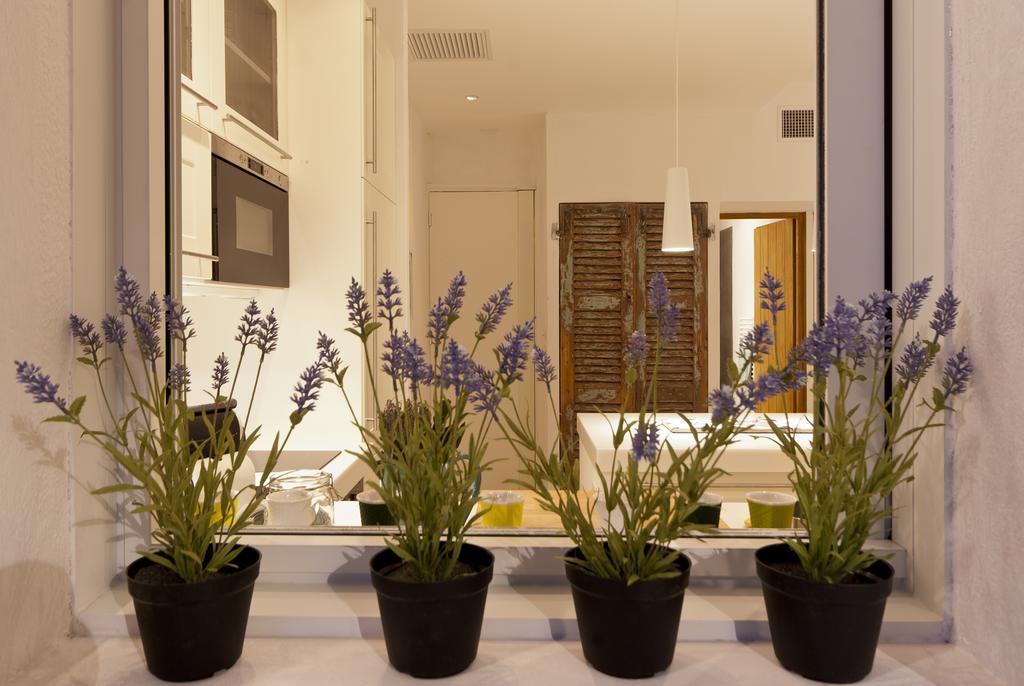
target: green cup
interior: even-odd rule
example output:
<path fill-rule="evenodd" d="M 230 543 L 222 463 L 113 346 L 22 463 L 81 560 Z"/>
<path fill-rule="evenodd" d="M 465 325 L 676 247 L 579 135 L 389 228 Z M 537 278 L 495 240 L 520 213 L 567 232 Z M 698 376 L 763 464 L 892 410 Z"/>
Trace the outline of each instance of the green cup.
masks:
<path fill-rule="evenodd" d="M 697 509 L 689 516 L 688 521 L 695 524 L 718 527 L 720 523 L 721 510 L 723 501 L 723 497 L 715 493 L 705 492 L 698 501 Z"/>
<path fill-rule="evenodd" d="M 362 526 L 388 526 L 396 524 L 394 518 L 390 510 L 381 497 L 379 493 L 371 489 L 363 491 L 356 496 L 359 506 L 361 522 Z"/>
<path fill-rule="evenodd" d="M 793 495 L 785 493 L 762 491 L 746 493 L 746 495 L 752 528 L 792 528 L 797 499 Z"/>

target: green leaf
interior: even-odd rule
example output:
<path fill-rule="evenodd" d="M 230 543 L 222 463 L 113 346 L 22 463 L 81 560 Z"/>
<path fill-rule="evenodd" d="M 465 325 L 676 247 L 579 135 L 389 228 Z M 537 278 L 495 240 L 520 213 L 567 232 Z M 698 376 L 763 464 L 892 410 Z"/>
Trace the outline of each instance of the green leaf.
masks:
<path fill-rule="evenodd" d="M 936 387 L 937 388 L 933 388 L 932 398 L 933 406 L 936 411 L 940 411 L 946 408 L 945 400 L 945 396 L 942 390 Z"/>
<path fill-rule="evenodd" d="M 70 414 L 76 417 L 80 416 L 81 411 L 86 401 L 86 396 L 80 396 L 72 402 L 68 411 Z"/>
<path fill-rule="evenodd" d="M 90 492 L 94 495 L 99 496 L 108 494 L 142 490 L 142 486 L 135 484 L 112 484 L 95 489 Z"/>

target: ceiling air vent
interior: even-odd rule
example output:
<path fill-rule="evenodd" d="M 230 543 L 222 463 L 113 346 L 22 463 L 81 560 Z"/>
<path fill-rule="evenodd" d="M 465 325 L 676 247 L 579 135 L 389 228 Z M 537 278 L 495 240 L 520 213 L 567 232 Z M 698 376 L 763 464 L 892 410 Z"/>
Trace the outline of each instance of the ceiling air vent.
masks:
<path fill-rule="evenodd" d="M 809 139 L 815 136 L 814 116 L 814 109 L 807 109 L 779 108 L 779 140 L 796 139 Z"/>
<path fill-rule="evenodd" d="M 421 61 L 464 60 L 491 60 L 491 49 L 488 30 L 443 31 L 437 30 L 416 30 L 409 32 L 408 37 L 410 56 L 412 60 Z"/>

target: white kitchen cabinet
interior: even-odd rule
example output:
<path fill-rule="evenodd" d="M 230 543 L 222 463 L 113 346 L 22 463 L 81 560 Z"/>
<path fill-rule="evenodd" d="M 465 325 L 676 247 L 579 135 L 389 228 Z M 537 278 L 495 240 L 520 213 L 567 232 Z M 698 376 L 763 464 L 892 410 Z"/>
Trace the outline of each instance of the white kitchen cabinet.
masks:
<path fill-rule="evenodd" d="M 185 277 L 204 279 L 212 279 L 213 262 L 211 258 L 213 251 L 212 215 L 212 177 L 211 134 L 184 116 L 181 122 L 182 139 L 181 152 L 181 176 L 182 272 Z"/>
<path fill-rule="evenodd" d="M 396 69 L 393 19 L 373 6 L 367 6 L 364 36 L 364 178 L 388 198 L 397 202 L 397 92 Z"/>

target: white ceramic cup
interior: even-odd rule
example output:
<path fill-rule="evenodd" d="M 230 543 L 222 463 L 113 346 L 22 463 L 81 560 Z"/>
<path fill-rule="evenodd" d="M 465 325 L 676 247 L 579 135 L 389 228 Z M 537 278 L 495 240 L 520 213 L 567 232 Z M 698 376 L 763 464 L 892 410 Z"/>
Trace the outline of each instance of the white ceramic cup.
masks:
<path fill-rule="evenodd" d="M 312 501 L 312 493 L 301 489 L 289 489 L 270 493 L 266 499 L 269 517 L 269 523 L 273 526 L 285 526 L 298 527 L 311 525 L 315 518 L 315 512 Z"/>

